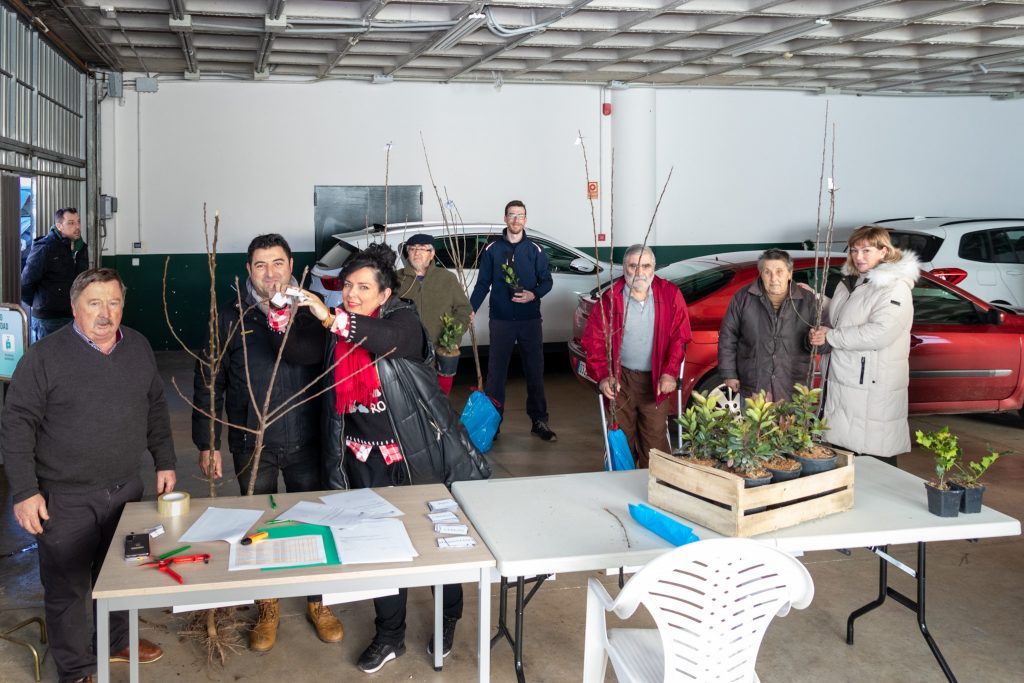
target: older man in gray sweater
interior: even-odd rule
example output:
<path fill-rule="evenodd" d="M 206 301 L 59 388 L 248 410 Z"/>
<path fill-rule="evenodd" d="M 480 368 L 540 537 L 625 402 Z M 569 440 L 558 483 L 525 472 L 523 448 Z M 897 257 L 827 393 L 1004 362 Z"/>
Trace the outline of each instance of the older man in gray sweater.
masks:
<path fill-rule="evenodd" d="M 90 681 L 97 665 L 89 619 L 90 594 L 125 504 L 142 499 L 143 484 L 139 474 L 139 457 L 148 450 L 155 462 L 157 494 L 173 490 L 175 483 L 175 455 L 163 384 L 149 343 L 140 333 L 120 326 L 125 288 L 116 270 L 94 269 L 81 273 L 70 287 L 74 322 L 30 346 L 14 372 L 3 414 L 3 431 L 0 441 L 18 523 L 38 540 L 40 573 L 50 645 L 61 683 Z M 125 612 L 111 614 L 111 661 L 128 661 L 128 621 Z M 162 657 L 161 648 L 147 641 L 139 641 L 140 662 L 147 663 Z"/>

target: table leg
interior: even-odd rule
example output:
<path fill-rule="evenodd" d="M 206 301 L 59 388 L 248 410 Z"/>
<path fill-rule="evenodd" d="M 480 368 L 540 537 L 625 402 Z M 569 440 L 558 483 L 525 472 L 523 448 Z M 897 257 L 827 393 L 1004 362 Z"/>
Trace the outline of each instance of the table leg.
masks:
<path fill-rule="evenodd" d="M 433 664 L 435 672 L 440 672 L 443 667 L 443 644 L 442 631 L 443 595 L 443 585 L 434 585 L 434 608 L 433 631 L 434 647 Z"/>
<path fill-rule="evenodd" d="M 528 580 L 521 576 L 516 578 L 515 635 L 510 633 L 507 623 L 507 610 L 508 602 L 507 593 L 510 588 L 507 577 L 502 577 L 499 589 L 499 612 L 497 632 L 491 639 L 491 647 L 503 637 L 508 641 L 513 650 L 517 680 L 521 683 L 525 683 L 525 677 L 523 659 L 523 636 L 525 607 L 550 575 L 545 574 L 536 576 Z M 526 582 L 534 584 L 528 594 L 524 591 Z"/>
<path fill-rule="evenodd" d="M 525 677 L 523 661 L 523 636 L 525 603 L 524 596 L 524 578 L 521 576 L 517 578 L 516 593 L 516 606 L 515 637 L 513 643 L 514 659 L 515 667 L 518 683 L 525 683 Z"/>
<path fill-rule="evenodd" d="M 109 612 L 106 601 L 102 600 L 96 600 L 95 604 L 97 629 L 97 678 L 99 683 L 109 683 L 109 652 L 110 648 L 109 635 Z"/>
<path fill-rule="evenodd" d="M 478 648 L 479 683 L 488 683 L 490 670 L 490 644 L 489 633 L 490 611 L 490 569 L 482 569 L 479 583 Z"/>
<path fill-rule="evenodd" d="M 852 645 L 854 641 L 854 620 L 880 606 L 889 597 L 916 613 L 919 629 L 947 680 L 951 683 L 957 683 L 956 679 L 927 626 L 925 610 L 926 599 L 926 543 L 919 541 L 917 551 L 917 570 L 911 569 L 888 554 L 888 546 L 870 549 L 880 557 L 879 584 L 879 594 L 876 599 L 851 613 L 847 623 L 847 643 Z M 888 585 L 887 567 L 891 563 L 916 579 L 917 597 L 916 601 L 904 595 Z"/>
<path fill-rule="evenodd" d="M 139 679 L 139 638 L 138 609 L 129 609 L 129 643 L 130 665 L 130 683 L 138 683 Z"/>

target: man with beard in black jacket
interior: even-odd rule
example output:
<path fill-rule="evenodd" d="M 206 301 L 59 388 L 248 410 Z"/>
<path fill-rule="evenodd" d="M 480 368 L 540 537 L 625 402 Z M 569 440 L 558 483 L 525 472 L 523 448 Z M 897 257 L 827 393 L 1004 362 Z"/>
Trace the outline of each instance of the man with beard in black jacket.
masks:
<path fill-rule="evenodd" d="M 204 474 L 222 477 L 220 446 L 221 422 L 215 422 L 212 444 L 209 414 L 220 418 L 222 407 L 228 424 L 228 443 L 242 495 L 248 490 L 254 464 L 255 434 L 239 427 L 257 428 L 257 411 L 262 408 L 281 341 L 268 326 L 268 316 L 276 315 L 270 299 L 289 285 L 298 286 L 292 275 L 293 265 L 290 246 L 279 233 L 256 236 L 249 245 L 246 268 L 249 276 L 244 285 L 241 310 L 237 298 L 219 307 L 218 322 L 220 344 L 227 344 L 218 375 L 214 378 L 215 398 L 211 407 L 208 367 L 197 362 L 194 377 L 193 441 L 199 451 L 199 464 Z M 253 494 L 271 495 L 277 491 L 279 476 L 283 475 L 287 492 L 323 490 L 319 422 L 322 402 L 317 398 L 299 403 L 317 390 L 314 381 L 323 369 L 320 359 L 309 365 L 281 361 L 274 379 L 269 410 L 274 410 L 305 387 L 312 386 L 285 415 L 266 428 Z M 275 645 L 280 616 L 278 600 L 257 600 L 258 619 L 250 635 L 250 649 L 266 653 Z M 307 619 L 313 624 L 321 641 L 338 643 L 343 637 L 342 625 L 317 595 L 307 599 Z M 296 317 L 294 335 L 307 325 L 320 329 L 320 322 L 303 308 Z M 205 353 L 212 353 L 208 341 Z M 242 313 L 244 329 L 239 324 Z"/>

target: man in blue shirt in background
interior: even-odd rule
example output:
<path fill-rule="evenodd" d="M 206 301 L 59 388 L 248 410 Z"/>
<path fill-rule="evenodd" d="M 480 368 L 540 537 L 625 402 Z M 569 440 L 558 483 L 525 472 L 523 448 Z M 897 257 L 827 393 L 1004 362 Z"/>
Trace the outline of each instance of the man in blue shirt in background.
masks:
<path fill-rule="evenodd" d="M 485 392 L 502 406 L 498 408 L 503 414 L 508 367 L 514 347 L 518 343 L 527 382 L 527 412 L 532 422 L 532 433 L 547 441 L 557 441 L 556 434 L 548 427 L 548 413 L 543 381 L 544 365 L 542 324 L 540 299 L 550 291 L 553 284 L 547 257 L 542 248 L 527 237 L 525 231 L 527 217 L 525 204 L 517 199 L 506 204 L 504 215 L 506 227 L 499 238 L 487 245 L 481 254 L 478 277 L 470 302 L 475 313 L 490 292 L 489 315 L 490 347 Z"/>

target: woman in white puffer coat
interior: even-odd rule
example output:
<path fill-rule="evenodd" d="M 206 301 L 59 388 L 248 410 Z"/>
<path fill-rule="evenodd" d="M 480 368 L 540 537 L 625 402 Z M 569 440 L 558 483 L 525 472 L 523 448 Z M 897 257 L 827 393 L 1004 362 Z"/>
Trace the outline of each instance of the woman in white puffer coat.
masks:
<path fill-rule="evenodd" d="M 830 426 L 824 438 L 829 442 L 861 454 L 890 457 L 909 451 L 911 444 L 907 419 L 908 399 L 910 332 L 913 319 L 912 289 L 919 276 L 919 261 L 913 252 L 902 252 L 893 246 L 886 230 L 876 226 L 864 226 L 857 229 L 848 240 L 848 259 L 828 310 L 829 326 L 810 331 L 811 345 L 824 346 L 826 351 L 824 416 Z"/>

